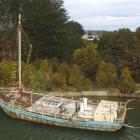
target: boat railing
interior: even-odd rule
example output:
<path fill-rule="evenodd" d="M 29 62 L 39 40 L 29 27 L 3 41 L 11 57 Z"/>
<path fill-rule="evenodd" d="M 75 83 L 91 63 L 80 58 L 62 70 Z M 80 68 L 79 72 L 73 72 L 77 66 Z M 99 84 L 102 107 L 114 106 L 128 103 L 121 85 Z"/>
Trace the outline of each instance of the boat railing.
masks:
<path fill-rule="evenodd" d="M 25 108 L 21 108 L 21 106 L 19 104 L 18 106 L 9 102 L 7 102 L 1 99 L 0 102 L 4 105 L 10 107 L 8 108 L 19 109 L 23 111 L 29 111 Z"/>
<path fill-rule="evenodd" d="M 128 109 L 127 107 L 130 102 L 135 101 L 135 99 L 132 99 L 128 100 L 125 104 L 124 111 L 122 119 L 124 122 Z"/>
<path fill-rule="evenodd" d="M 0 101 L 3 105 L 7 106 L 11 109 L 19 109 L 21 111 L 31 112 L 33 111 L 31 110 L 26 109 L 28 108 L 24 109 L 26 108 L 20 108 L 20 105 L 18 106 L 15 105 L 10 103 L 11 102 L 7 102 L 3 100 L 0 100 Z M 77 121 L 75 125 L 78 127 L 78 126 L 81 127 L 81 123 L 85 126 L 89 126 L 89 122 L 85 122 L 87 121 L 83 122 L 85 121 L 79 122 Z M 69 121 L 63 120 L 63 123 L 65 123 L 65 125 L 71 125 L 72 122 L 73 124 L 73 121 Z M 40 113 L 32 112 L 34 113 L 36 114 L 40 114 Z M 41 113 L 43 115 L 45 115 L 44 112 Z M 54 122 L 56 118 L 57 120 L 57 117 L 55 117 L 54 120 Z M 98 122 L 97 125 L 98 127 Z M 91 122 L 92 124 L 92 121 Z M 114 123 L 115 123 L 115 122 L 114 121 Z M 95 126 L 95 125 L 94 124 L 94 126 Z"/>

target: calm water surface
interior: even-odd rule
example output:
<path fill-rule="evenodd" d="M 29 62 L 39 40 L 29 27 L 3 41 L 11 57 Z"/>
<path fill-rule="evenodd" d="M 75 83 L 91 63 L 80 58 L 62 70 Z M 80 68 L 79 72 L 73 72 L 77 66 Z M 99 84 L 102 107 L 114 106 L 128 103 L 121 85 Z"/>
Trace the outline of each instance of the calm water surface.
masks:
<path fill-rule="evenodd" d="M 129 125 L 133 125 L 138 127 L 132 128 L 123 128 L 123 129 L 119 131 L 114 133 L 106 132 L 99 132 L 89 131 L 74 129 L 65 128 L 50 126 L 27 122 L 16 120 L 11 118 L 6 115 L 0 110 L 0 140 L 140 140 L 140 101 L 137 101 L 132 103 L 129 106 L 134 108 L 134 110 L 129 111 L 128 114 L 127 118 Z"/>

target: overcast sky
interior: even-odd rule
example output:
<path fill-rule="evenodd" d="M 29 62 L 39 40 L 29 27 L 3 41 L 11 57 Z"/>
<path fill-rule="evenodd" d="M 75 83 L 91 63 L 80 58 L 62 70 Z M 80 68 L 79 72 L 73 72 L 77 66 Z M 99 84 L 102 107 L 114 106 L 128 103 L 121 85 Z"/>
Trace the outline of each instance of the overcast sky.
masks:
<path fill-rule="evenodd" d="M 72 17 L 70 18 L 79 22 L 83 25 L 85 29 L 100 30 L 116 30 L 119 28 L 130 28 L 131 30 L 135 30 L 136 28 L 140 26 L 140 0 L 64 0 L 64 2 L 65 6 L 68 11 L 70 16 Z"/>

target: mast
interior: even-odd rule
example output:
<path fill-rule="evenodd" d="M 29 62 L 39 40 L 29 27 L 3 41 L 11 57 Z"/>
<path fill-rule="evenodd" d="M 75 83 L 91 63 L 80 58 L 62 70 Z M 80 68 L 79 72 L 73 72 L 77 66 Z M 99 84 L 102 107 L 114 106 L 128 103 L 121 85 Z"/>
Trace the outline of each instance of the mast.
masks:
<path fill-rule="evenodd" d="M 19 90 L 22 91 L 22 82 L 21 69 L 21 15 L 19 12 L 19 16 L 18 29 L 18 74 L 19 86 Z"/>

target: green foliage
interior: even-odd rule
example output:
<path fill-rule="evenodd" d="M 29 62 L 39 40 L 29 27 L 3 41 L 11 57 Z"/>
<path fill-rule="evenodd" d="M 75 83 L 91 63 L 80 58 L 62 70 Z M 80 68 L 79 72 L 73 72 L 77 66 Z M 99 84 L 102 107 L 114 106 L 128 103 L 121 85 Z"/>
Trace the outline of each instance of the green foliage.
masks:
<path fill-rule="evenodd" d="M 41 74 L 42 73 L 44 81 L 44 90 L 52 90 L 53 86 L 52 88 L 52 84 L 53 70 L 51 65 L 50 65 L 48 60 L 43 60 L 41 61 L 40 70 Z"/>
<path fill-rule="evenodd" d="M 70 70 L 69 78 L 68 81 L 70 85 L 71 86 L 78 90 L 78 91 L 87 90 L 91 89 L 91 83 L 89 79 L 85 78 L 85 77 L 82 73 L 79 66 L 77 65 L 73 65 Z"/>
<path fill-rule="evenodd" d="M 59 65 L 58 65 L 57 69 L 53 69 L 54 62 L 50 64 L 52 61 L 45 59 L 43 60 L 39 60 L 29 65 L 24 64 L 23 79 L 23 84 L 25 88 L 29 89 L 33 89 L 36 91 L 77 91 L 88 90 L 92 89 L 92 83 L 89 79 L 85 77 L 81 70 L 79 66 L 74 64 L 75 65 L 68 65 L 67 63 L 63 63 Z"/>
<path fill-rule="evenodd" d="M 120 91 L 123 93 L 133 93 L 136 89 L 136 84 L 133 79 L 131 75 L 131 73 L 127 67 L 123 69 L 121 75 L 120 87 Z"/>
<path fill-rule="evenodd" d="M 22 1 L 14 0 L 1 0 L 0 15 L 1 23 L 0 23 L 3 30 L 6 28 L 7 31 L 11 30 L 16 30 L 19 11 L 21 11 L 22 15 L 22 24 L 23 28 L 30 39 L 30 40 L 33 45 L 32 60 L 35 60 L 39 58 L 43 59 L 48 58 L 56 57 L 61 60 L 65 59 L 66 60 L 70 61 L 70 60 L 75 49 L 82 47 L 83 42 L 82 41 L 81 36 L 83 35 L 84 31 L 82 26 L 78 22 L 72 21 L 68 21 L 69 18 L 66 10 L 64 7 L 64 1 L 62 0 L 30 0 L 32 1 L 26 0 Z M 25 55 L 24 55 L 23 59 L 25 60 Z M 25 44 L 27 48 L 27 44 L 25 43 Z"/>
<path fill-rule="evenodd" d="M 106 73 L 108 81 L 107 82 L 107 86 L 111 86 L 112 87 L 116 85 L 117 83 L 118 76 L 117 73 L 117 69 L 115 65 L 110 63 L 107 63 L 107 68 Z"/>
<path fill-rule="evenodd" d="M 110 63 L 106 63 L 103 61 L 102 60 L 98 67 L 98 70 L 96 74 L 96 81 L 98 86 L 101 87 L 105 88 L 106 87 L 112 87 L 116 84 L 117 78 L 117 70 L 115 66 L 116 65 L 114 65 Z"/>
<path fill-rule="evenodd" d="M 136 29 L 136 35 L 139 41 L 140 41 L 140 27 Z"/>
<path fill-rule="evenodd" d="M 15 60 L 17 48 L 16 39 L 16 30 L 19 11 L 22 13 L 22 19 L 23 27 L 27 34 L 33 45 L 32 62 L 30 65 L 23 64 L 23 83 L 26 88 L 41 91 L 79 91 L 92 89 L 93 85 L 96 81 L 98 87 L 104 88 L 117 87 L 118 85 L 118 81 L 120 81 L 120 90 L 123 92 L 133 92 L 135 89 L 135 81 L 140 83 L 140 28 L 137 28 L 136 32 L 132 32 L 128 29 L 120 29 L 119 31 L 109 32 L 104 32 L 104 33 L 99 41 L 95 40 L 93 41 L 96 45 L 87 41 L 82 39 L 81 37 L 84 33 L 82 25 L 74 21 L 70 21 L 67 12 L 64 7 L 63 0 L 26 0 L 22 1 L 18 0 L 0 0 L 0 38 L 0 54 L 3 54 L 0 57 L 0 86 L 11 86 L 16 77 L 13 75 L 17 66 Z M 24 36 L 22 39 L 22 56 L 24 61 L 26 60 L 28 48 L 27 42 L 25 42 Z"/>
<path fill-rule="evenodd" d="M 84 35 L 84 30 L 81 24 L 77 22 L 73 21 L 69 21 L 68 23 L 67 21 L 67 28 L 74 34 L 82 36 Z"/>
<path fill-rule="evenodd" d="M 54 73 L 53 78 L 53 83 L 52 83 L 55 90 L 56 91 L 60 91 L 58 90 L 65 91 L 67 90 L 67 85 L 65 77 L 62 77 L 64 76 L 60 73 Z"/>
<path fill-rule="evenodd" d="M 127 66 L 132 71 L 132 75 L 137 82 L 140 81 L 140 77 L 139 73 L 140 69 L 140 41 L 138 38 L 139 31 L 137 29 L 137 35 L 133 32 L 132 32 L 128 29 L 120 29 L 119 31 L 109 32 L 105 32 L 101 38 L 99 42 L 98 50 L 100 55 L 108 62 L 110 62 L 117 66 L 119 76 L 123 68 Z"/>
<path fill-rule="evenodd" d="M 41 62 L 40 68 L 42 71 L 44 75 L 45 76 L 49 78 L 52 73 L 52 67 L 49 63 L 47 59 L 43 60 Z"/>
<path fill-rule="evenodd" d="M 64 39 L 66 35 L 66 23 L 68 19 L 68 17 L 65 9 L 63 6 L 63 0 L 32 0 L 34 1 L 23 2 L 23 11 L 24 15 L 23 24 L 24 29 L 28 32 L 30 37 L 33 43 L 34 49 L 33 55 L 35 59 L 37 57 L 41 58 L 52 57 L 57 56 L 55 57 L 61 58 L 63 52 L 64 40 Z"/>
<path fill-rule="evenodd" d="M 0 61 L 3 60 L 12 60 L 14 57 L 15 53 L 15 49 L 17 49 L 16 46 L 16 40 L 15 35 L 16 37 L 16 32 L 12 30 L 8 31 L 3 31 L 5 32 L 1 31 L 0 32 Z"/>
<path fill-rule="evenodd" d="M 25 64 L 23 70 L 22 78 L 23 77 L 22 79 L 25 87 L 28 88 L 33 88 L 34 83 L 32 82 L 34 82 L 33 79 L 35 80 L 34 77 L 36 75 L 35 72 L 36 71 L 35 67 L 31 64 L 29 65 Z M 38 77 L 38 72 L 37 75 Z"/>
<path fill-rule="evenodd" d="M 35 71 L 33 74 L 33 82 L 32 89 L 34 89 L 36 91 L 45 91 L 45 81 L 44 76 L 42 72 L 43 71 L 37 70 L 39 71 Z M 31 86 L 31 85 L 30 84 L 30 86 Z"/>
<path fill-rule="evenodd" d="M 59 73 L 63 74 L 64 77 L 68 80 L 69 75 L 70 67 L 67 63 L 63 63 L 59 66 L 58 71 Z"/>
<path fill-rule="evenodd" d="M 78 65 L 74 64 L 72 66 L 67 64 L 68 63 L 62 63 L 59 68 L 58 71 L 63 75 L 61 76 L 65 77 L 67 83 L 67 87 L 71 90 L 78 91 L 86 90 L 90 90 L 92 87 L 92 82 L 87 78 L 85 76 Z"/>
<path fill-rule="evenodd" d="M 67 33 L 65 37 L 65 44 L 64 48 L 63 46 L 60 47 L 63 47 L 63 51 L 64 51 L 63 56 L 63 60 L 66 59 L 64 60 L 70 61 L 72 57 L 73 53 L 75 50 L 76 49 L 81 48 L 84 44 L 84 43 L 81 37 L 82 37 L 82 36 L 84 32 L 83 28 L 78 22 L 70 21 L 66 23 L 66 29 Z"/>
<path fill-rule="evenodd" d="M 79 65 L 81 69 L 87 77 L 93 80 L 95 77 L 99 61 L 99 57 L 96 47 L 97 49 L 97 46 L 93 44 L 88 44 L 87 46 L 80 49 L 77 49 L 74 53 L 74 57 L 75 63 Z"/>
<path fill-rule="evenodd" d="M 14 86 L 12 84 L 15 79 L 14 72 L 15 74 L 15 66 L 14 62 L 13 62 L 4 61 L 0 63 L 0 86 L 8 86 L 6 87 L 10 86 Z"/>
<path fill-rule="evenodd" d="M 96 81 L 99 86 L 104 87 L 106 86 L 107 79 L 106 70 L 106 64 L 103 60 L 99 65 L 98 70 L 96 76 Z"/>
<path fill-rule="evenodd" d="M 52 58 L 51 59 L 50 57 L 49 62 L 52 66 L 54 72 L 56 72 L 60 64 L 59 59 L 55 57 Z"/>

